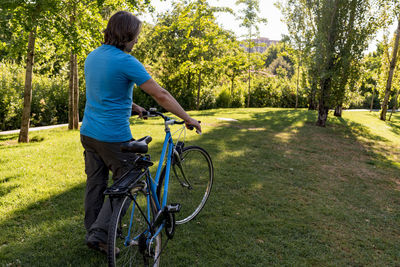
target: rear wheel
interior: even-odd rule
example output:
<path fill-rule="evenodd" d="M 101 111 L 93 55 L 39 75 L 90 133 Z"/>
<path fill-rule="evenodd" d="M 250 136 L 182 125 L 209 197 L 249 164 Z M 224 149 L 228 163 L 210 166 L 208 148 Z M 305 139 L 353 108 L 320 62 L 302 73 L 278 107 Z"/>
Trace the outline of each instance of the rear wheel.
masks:
<path fill-rule="evenodd" d="M 142 265 L 143 261 L 150 266 L 159 266 L 160 261 L 161 243 L 161 233 L 155 238 L 150 246 L 146 243 L 147 237 L 150 236 L 149 228 L 145 217 L 141 214 L 140 209 L 147 217 L 149 211 L 153 216 L 155 212 L 155 207 L 153 201 L 148 205 L 147 198 L 143 185 L 138 185 L 131 190 L 134 201 L 128 196 L 120 199 L 113 199 L 114 211 L 110 220 L 108 236 L 108 260 L 109 266 L 131 266 Z"/>
<path fill-rule="evenodd" d="M 184 148 L 178 158 L 175 158 L 171 168 L 170 181 L 168 187 L 168 203 L 181 203 L 181 211 L 175 214 L 176 222 L 178 224 L 182 224 L 191 220 L 197 216 L 204 206 L 210 194 L 213 182 L 214 174 L 212 162 L 208 153 L 202 148 L 195 146 L 189 146 Z M 160 178 L 160 184 L 163 184 L 165 176 L 165 169 L 164 169 Z M 158 197 L 162 193 L 159 187 L 158 190 Z"/>

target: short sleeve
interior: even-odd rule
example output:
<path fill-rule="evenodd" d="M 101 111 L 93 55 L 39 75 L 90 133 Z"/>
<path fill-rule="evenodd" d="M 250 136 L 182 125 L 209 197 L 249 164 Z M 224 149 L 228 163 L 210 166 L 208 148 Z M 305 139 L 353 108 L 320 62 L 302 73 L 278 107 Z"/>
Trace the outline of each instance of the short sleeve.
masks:
<path fill-rule="evenodd" d="M 122 70 L 128 79 L 132 81 L 139 86 L 150 79 L 151 79 L 151 77 L 144 67 L 142 63 L 140 62 L 134 57 L 128 54 L 124 65 Z"/>

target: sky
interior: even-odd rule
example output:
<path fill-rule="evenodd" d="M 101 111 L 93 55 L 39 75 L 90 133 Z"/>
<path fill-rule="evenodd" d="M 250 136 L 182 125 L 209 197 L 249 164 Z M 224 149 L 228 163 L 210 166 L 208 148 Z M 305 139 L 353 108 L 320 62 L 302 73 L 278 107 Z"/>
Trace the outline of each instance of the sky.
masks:
<path fill-rule="evenodd" d="M 260 15 L 267 19 L 268 21 L 266 25 L 259 25 L 259 37 L 266 37 L 272 40 L 280 40 L 283 34 L 288 34 L 286 24 L 281 21 L 282 17 L 280 10 L 275 7 L 274 4 L 277 0 L 259 0 L 260 10 Z M 246 35 L 246 29 L 240 26 L 240 21 L 235 19 L 233 15 L 225 13 L 217 13 L 217 23 L 221 25 L 225 29 L 233 31 L 239 38 Z M 222 7 L 230 7 L 237 13 L 244 6 L 235 6 L 235 0 L 208 0 L 208 2 L 211 6 Z M 166 0 L 162 1 L 158 0 L 152 0 L 151 2 L 157 12 L 163 12 L 171 8 L 171 4 L 172 0 Z M 383 31 L 377 33 L 376 39 L 371 43 L 367 52 L 374 51 L 376 48 L 376 44 L 378 41 L 383 39 Z M 145 21 L 150 23 L 154 23 L 150 15 L 144 15 L 139 17 Z M 390 32 L 394 33 L 396 26 L 394 23 L 390 28 Z"/>

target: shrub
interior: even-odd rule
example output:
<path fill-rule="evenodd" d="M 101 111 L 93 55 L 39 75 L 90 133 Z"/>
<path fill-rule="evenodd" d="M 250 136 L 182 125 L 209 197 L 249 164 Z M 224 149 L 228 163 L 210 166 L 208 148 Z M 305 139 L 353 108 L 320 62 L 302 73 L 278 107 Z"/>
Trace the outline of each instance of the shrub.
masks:
<path fill-rule="evenodd" d="M 0 86 L 0 130 L 4 130 L 13 129 L 19 128 L 21 121 L 23 101 L 24 81 L 24 73 L 23 69 L 17 67 L 17 66 L 10 63 L 0 63 L 0 71 L 1 75 Z"/>
<path fill-rule="evenodd" d="M 230 94 L 228 90 L 226 89 L 225 89 L 221 91 L 217 97 L 216 102 L 216 106 L 219 108 L 227 107 L 229 106 L 230 98 Z"/>
<path fill-rule="evenodd" d="M 32 91 L 31 114 L 31 126 L 39 126 L 66 123 L 68 122 L 68 80 L 66 76 L 55 76 L 50 79 L 47 75 L 33 74 Z M 21 66 L 8 62 L 2 62 L 0 65 L 1 80 L 0 81 L 0 131 L 16 129 L 20 128 L 23 106 L 23 102 L 25 75 L 25 69 Z M 84 83 L 80 84 L 80 101 L 79 108 L 81 118 L 83 115 L 83 111 L 85 103 L 84 88 Z"/>
<path fill-rule="evenodd" d="M 200 95 L 200 105 L 199 109 L 201 110 L 208 109 L 212 109 L 216 107 L 216 99 L 214 90 L 211 88 L 203 88 Z"/>

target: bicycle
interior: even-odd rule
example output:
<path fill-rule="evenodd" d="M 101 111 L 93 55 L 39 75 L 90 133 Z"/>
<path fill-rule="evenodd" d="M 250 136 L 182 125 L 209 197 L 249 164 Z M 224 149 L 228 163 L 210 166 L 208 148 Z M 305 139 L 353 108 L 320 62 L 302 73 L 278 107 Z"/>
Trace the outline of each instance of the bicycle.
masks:
<path fill-rule="evenodd" d="M 148 154 L 148 145 L 153 139 L 149 136 L 121 145 L 121 150 L 127 153 L 131 153 L 137 155 L 129 162 L 125 163 L 130 167 L 125 174 L 103 193 L 109 196 L 113 209 L 113 213 L 110 219 L 108 235 L 108 266 L 131 266 L 138 261 L 143 261 L 145 266 L 159 266 L 161 254 L 168 240 L 173 238 L 176 225 L 186 223 L 196 217 L 204 206 L 210 194 L 214 177 L 213 165 L 210 156 L 203 148 L 196 146 L 189 146 L 185 147 L 184 142 L 186 131 L 185 125 L 173 134 L 171 134 L 170 125 L 184 125 L 184 121 L 178 121 L 154 110 L 149 110 L 146 116 L 151 117 L 158 116 L 164 118 L 165 136 L 162 150 L 155 177 L 151 176 L 149 168 L 153 163 Z M 166 243 L 162 244 L 162 233 L 163 229 L 167 237 Z M 178 140 L 175 144 L 172 138 L 174 134 L 179 134 Z M 169 201 L 168 196 L 178 201 L 174 203 Z M 175 177 L 170 182 L 170 177 Z M 184 133 L 183 140 L 180 139 Z"/>

